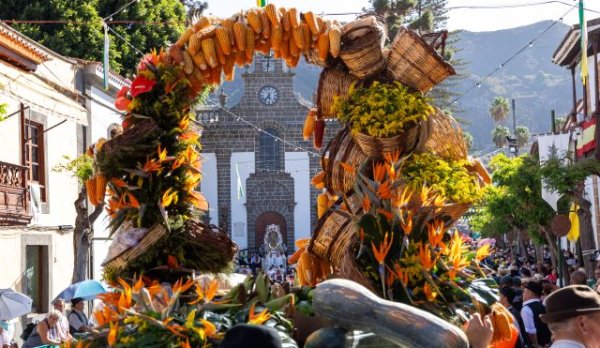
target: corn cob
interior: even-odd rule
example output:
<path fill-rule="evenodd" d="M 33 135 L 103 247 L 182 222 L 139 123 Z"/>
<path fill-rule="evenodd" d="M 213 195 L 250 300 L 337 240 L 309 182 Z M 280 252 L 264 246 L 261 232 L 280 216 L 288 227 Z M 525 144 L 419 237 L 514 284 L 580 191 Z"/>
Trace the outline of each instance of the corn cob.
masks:
<path fill-rule="evenodd" d="M 307 23 L 301 23 L 300 27 L 302 32 L 303 43 L 302 47 L 304 51 L 308 51 L 311 47 L 311 35 L 310 30 Z"/>
<path fill-rule="evenodd" d="M 87 180 L 86 180 L 85 184 L 88 198 L 90 202 L 93 206 L 97 206 L 98 204 L 96 189 L 96 178 L 95 176 L 91 178 Z"/>
<path fill-rule="evenodd" d="M 329 198 L 327 193 L 320 193 L 322 194 L 318 195 L 317 202 L 317 218 L 320 219 L 327 210 L 329 207 L 328 208 L 329 202 Z"/>
<path fill-rule="evenodd" d="M 316 112 L 315 108 L 311 108 L 308 112 L 305 119 L 303 130 L 303 139 L 306 141 L 312 136 L 315 128 Z"/>
<path fill-rule="evenodd" d="M 188 51 L 183 51 L 184 65 L 184 70 L 185 74 L 189 75 L 192 74 L 194 66 L 194 64 L 191 56 Z"/>
<path fill-rule="evenodd" d="M 215 29 L 215 34 L 217 41 L 219 47 L 220 45 L 221 51 L 222 49 L 223 54 L 227 55 L 231 54 L 231 43 L 228 32 L 227 28 L 223 26 L 222 26 Z"/>
<path fill-rule="evenodd" d="M 212 68 L 216 67 L 218 64 L 218 62 L 215 50 L 215 44 L 213 39 L 211 38 L 206 38 L 208 39 L 204 39 L 201 43 L 203 53 L 207 63 Z"/>
<path fill-rule="evenodd" d="M 221 47 L 217 42 L 215 45 L 215 48 L 217 59 L 219 63 L 219 64 L 224 65 L 225 63 L 225 57 L 226 57 Z"/>
<path fill-rule="evenodd" d="M 316 45 L 320 60 L 324 61 L 326 60 L 329 53 L 329 38 L 327 33 L 323 33 L 319 35 Z"/>
<path fill-rule="evenodd" d="M 316 17 L 312 11 L 307 11 L 309 12 L 304 13 L 304 18 L 306 22 L 307 23 L 311 33 L 315 35 L 319 33 L 320 29 L 318 22 Z"/>
<path fill-rule="evenodd" d="M 226 81 L 232 81 L 234 77 L 234 73 L 235 57 L 234 55 L 230 55 L 226 57 L 225 64 L 223 65 L 223 69 L 225 76 Z"/>
<path fill-rule="evenodd" d="M 283 30 L 288 32 L 291 31 L 292 28 L 290 18 L 290 14 L 289 10 L 287 11 L 285 11 L 282 15 L 282 24 Z"/>
<path fill-rule="evenodd" d="M 289 47 L 289 56 L 294 58 L 299 57 L 300 51 L 301 51 L 299 47 L 297 45 L 295 41 L 296 40 L 290 40 L 288 41 Z M 300 28 L 297 28 L 293 30 L 296 30 Z"/>
<path fill-rule="evenodd" d="M 202 86 L 204 83 L 204 78 L 202 72 L 198 67 L 199 66 L 194 66 L 194 68 L 191 76 L 193 76 Z"/>
<path fill-rule="evenodd" d="M 187 43 L 194 32 L 193 29 L 193 27 L 188 27 L 185 31 L 176 42 L 177 45 L 182 46 Z"/>
<path fill-rule="evenodd" d="M 293 41 L 296 47 L 302 50 L 304 45 L 304 40 L 302 28 L 299 26 L 292 29 L 292 37 L 294 39 L 289 41 Z M 292 50 L 289 51 L 293 52 Z"/>
<path fill-rule="evenodd" d="M 107 179 L 104 175 L 100 174 L 96 174 L 96 199 L 99 204 L 103 203 L 105 199 L 106 188 L 107 184 Z"/>
<path fill-rule="evenodd" d="M 255 42 L 255 34 L 254 30 L 247 26 L 246 31 L 245 48 L 245 52 L 247 60 L 252 60 L 253 54 L 254 56 Z"/>
<path fill-rule="evenodd" d="M 271 34 L 271 23 L 267 15 L 264 11 L 260 11 L 259 16 L 260 14 L 262 33 L 262 37 L 268 40 Z"/>
<path fill-rule="evenodd" d="M 221 22 L 221 26 L 225 28 L 226 29 L 229 36 L 229 41 L 230 45 L 234 45 L 235 43 L 234 25 L 234 21 L 231 19 L 226 19 L 222 21 Z"/>
<path fill-rule="evenodd" d="M 328 32 L 330 48 L 330 52 L 334 58 L 337 58 L 339 55 L 341 47 L 341 33 L 339 29 L 340 28 L 333 28 Z"/>
<path fill-rule="evenodd" d="M 251 11 L 247 12 L 246 17 L 247 22 L 249 26 L 253 29 L 256 34 L 260 34 L 261 33 L 262 25 L 260 18 L 257 12 L 251 10 Z"/>
<path fill-rule="evenodd" d="M 206 70 L 208 67 L 208 65 L 206 61 L 202 52 L 198 52 L 198 54 L 191 56 L 195 66 L 199 68 L 201 70 Z"/>
<path fill-rule="evenodd" d="M 245 51 L 243 50 L 241 50 L 237 52 L 235 56 L 235 62 L 238 66 L 242 66 L 246 65 L 246 58 Z"/>
<path fill-rule="evenodd" d="M 196 33 L 194 33 L 190 38 L 188 42 L 188 47 L 187 49 L 191 56 L 194 56 L 201 48 L 201 41 Z"/>
<path fill-rule="evenodd" d="M 214 38 L 215 36 L 215 32 L 216 28 L 214 25 L 210 25 L 198 31 L 196 34 L 200 40 L 203 40 L 207 38 Z"/>
<path fill-rule="evenodd" d="M 325 172 L 323 171 L 321 171 L 315 175 L 311 180 L 311 184 L 316 188 L 318 189 L 322 189 L 324 188 Z"/>
<path fill-rule="evenodd" d="M 168 51 L 168 55 L 172 58 L 173 62 L 175 65 L 179 65 L 183 63 L 183 56 L 181 46 L 176 45 L 172 45 L 169 49 Z"/>
<path fill-rule="evenodd" d="M 211 73 L 211 83 L 217 85 L 218 85 L 221 83 L 221 79 L 222 67 L 219 65 L 215 66 L 210 69 Z"/>
<path fill-rule="evenodd" d="M 293 7 L 288 10 L 288 14 L 290 22 L 291 27 L 295 29 L 296 28 L 298 27 L 301 21 L 300 20 L 298 10 L 297 12 L 296 8 Z"/>
<path fill-rule="evenodd" d="M 211 24 L 209 18 L 204 16 L 203 15 L 193 26 L 193 31 L 196 32 L 197 32 Z"/>
<path fill-rule="evenodd" d="M 236 21 L 233 27 L 235 36 L 235 41 L 237 48 L 240 52 L 245 50 L 246 42 L 246 27 L 242 22 Z"/>
<path fill-rule="evenodd" d="M 192 95 L 195 95 L 201 91 L 204 86 L 202 82 L 192 73 L 193 74 L 188 75 L 187 78 L 189 82 L 190 87 L 190 91 Z"/>
<path fill-rule="evenodd" d="M 271 45 L 269 41 L 259 41 L 256 46 L 255 49 L 255 50 L 260 52 L 264 54 L 269 54 L 269 53 L 271 49 Z"/>
<path fill-rule="evenodd" d="M 280 16 L 279 12 L 275 6 L 274 4 L 270 3 L 266 5 L 264 9 L 270 21 L 272 27 L 277 27 L 281 26 Z"/>
<path fill-rule="evenodd" d="M 289 40 L 287 40 L 283 39 L 280 47 L 280 51 L 279 51 L 281 59 L 285 59 L 284 60 L 288 58 L 290 54 L 289 47 Z"/>
<path fill-rule="evenodd" d="M 281 48 L 283 39 L 283 30 L 281 27 L 280 27 L 273 28 L 271 39 L 271 42 L 273 49 L 278 51 Z"/>
<path fill-rule="evenodd" d="M 315 121 L 314 139 L 313 142 L 314 142 L 314 146 L 316 149 L 320 149 L 322 147 L 324 135 L 325 123 L 322 119 L 320 119 Z"/>
<path fill-rule="evenodd" d="M 273 58 L 277 59 L 281 59 L 281 55 L 280 50 L 274 50 L 273 53 Z"/>

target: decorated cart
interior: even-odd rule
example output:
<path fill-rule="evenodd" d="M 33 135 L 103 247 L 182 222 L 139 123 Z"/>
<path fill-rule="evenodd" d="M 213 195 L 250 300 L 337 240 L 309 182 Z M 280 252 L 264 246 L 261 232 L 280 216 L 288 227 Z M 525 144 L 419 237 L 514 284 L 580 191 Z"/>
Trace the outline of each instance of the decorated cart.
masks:
<path fill-rule="evenodd" d="M 276 327 L 286 346 L 293 347 L 299 324 L 315 313 L 346 330 L 371 331 L 394 346 L 468 347 L 462 326 L 472 313 L 493 314 L 496 344 L 514 339 L 508 314 L 495 304 L 495 292 L 478 262 L 489 254 L 489 246 L 478 249 L 469 245 L 458 232 L 451 232 L 453 224 L 477 201 L 490 178 L 480 162 L 469 159 L 459 124 L 447 113 L 432 106 L 424 94 L 455 71 L 415 32 L 402 28 L 386 48 L 386 30 L 375 16 L 365 16 L 344 25 L 318 16 L 268 4 L 264 9 L 251 9 L 226 19 L 200 17 L 168 50 L 149 53 L 140 61 L 133 84 L 120 92 L 115 106 L 123 111 L 123 133 L 112 140 L 96 144 L 87 153 L 95 159 L 95 176 L 86 183 L 91 204 L 107 200 L 114 240 L 105 264 L 105 276 L 116 288 L 102 298 L 104 306 L 93 313 L 101 326 L 100 332 L 85 339 L 81 344 L 135 347 L 150 344 L 168 347 L 196 347 L 218 345 L 231 327 L 241 322 Z M 299 241 L 289 262 L 296 265 L 301 287 L 288 294 L 261 274 L 233 284 L 211 274 L 228 271 L 237 249 L 226 232 L 205 223 L 202 216 L 207 209 L 206 199 L 196 190 L 201 179 L 200 131 L 191 108 L 206 88 L 233 79 L 234 67 L 251 63 L 255 52 L 271 53 L 294 68 L 302 58 L 323 68 L 318 84 L 316 107 L 308 112 L 303 131 L 305 139 L 312 138 L 316 148 L 322 148 L 322 170 L 311 182 L 324 192 L 317 198 L 319 220 L 311 239 Z M 338 118 L 344 128 L 325 144 L 324 130 L 326 118 Z M 317 346 L 318 334 L 306 343 Z"/>

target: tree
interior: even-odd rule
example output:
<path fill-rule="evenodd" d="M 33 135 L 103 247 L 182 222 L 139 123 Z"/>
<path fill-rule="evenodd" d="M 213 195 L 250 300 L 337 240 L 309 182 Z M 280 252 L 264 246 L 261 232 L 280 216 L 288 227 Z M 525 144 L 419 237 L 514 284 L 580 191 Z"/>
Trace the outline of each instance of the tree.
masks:
<path fill-rule="evenodd" d="M 555 132 L 559 132 L 561 131 L 563 127 L 566 122 L 566 118 L 562 117 L 559 117 L 555 119 Z"/>
<path fill-rule="evenodd" d="M 473 145 L 474 139 L 471 133 L 464 131 L 463 132 L 463 137 L 467 146 L 468 149 L 471 149 Z"/>
<path fill-rule="evenodd" d="M 428 32 L 432 30 L 433 26 L 433 17 L 430 11 L 416 6 L 421 2 L 415 0 L 370 0 L 372 11 L 384 19 L 384 23 L 387 27 L 388 37 L 393 39 L 398 31 L 403 25 L 407 25 L 413 29 Z"/>
<path fill-rule="evenodd" d="M 187 10 L 187 17 L 188 21 L 194 17 L 195 16 L 199 16 L 202 12 L 208 8 L 208 5 L 206 1 L 196 0 L 181 0 L 181 1 Z"/>
<path fill-rule="evenodd" d="M 25 23 L 12 25 L 19 31 L 62 55 L 96 61 L 102 61 L 104 33 L 102 19 L 117 11 L 131 1 L 123 0 L 5 0 L 0 7 L 0 18 L 22 20 L 63 20 L 69 22 L 54 24 L 35 24 Z M 115 20 L 139 20 L 147 23 L 121 25 L 113 24 L 109 26 L 124 38 L 122 39 L 110 32 L 110 65 L 113 70 L 122 74 L 133 74 L 140 56 L 129 44 L 145 53 L 154 48 L 164 47 L 167 42 L 174 42 L 182 31 L 185 24 L 186 9 L 180 0 L 140 0 L 111 18 Z M 198 1 L 187 1 L 187 3 L 201 3 Z"/>
<path fill-rule="evenodd" d="M 93 242 L 93 225 L 95 221 L 100 215 L 104 206 L 103 202 L 96 206 L 93 211 L 89 212 L 87 201 L 87 194 L 85 181 L 91 177 L 93 173 L 93 161 L 91 157 L 85 154 L 74 159 L 64 156 L 68 162 L 57 166 L 52 170 L 59 172 L 67 172 L 71 173 L 73 177 L 77 178 L 81 188 L 77 198 L 74 203 L 76 211 L 76 216 L 73 234 L 74 260 L 74 265 L 72 278 L 72 282 L 75 283 L 89 278 L 88 269 L 91 246 Z"/>
<path fill-rule="evenodd" d="M 510 132 L 508 128 L 505 126 L 500 125 L 496 125 L 492 132 L 492 139 L 496 147 L 500 148 L 506 145 L 508 140 L 507 139 L 508 136 L 510 136 Z"/>
<path fill-rule="evenodd" d="M 509 112 L 509 108 L 510 108 L 508 99 L 503 97 L 495 97 L 490 107 L 489 111 L 492 118 L 496 123 L 503 122 L 507 117 Z"/>
<path fill-rule="evenodd" d="M 529 142 L 530 134 L 528 127 L 524 126 L 517 126 L 516 129 L 516 133 L 515 135 L 518 148 L 522 148 Z"/>

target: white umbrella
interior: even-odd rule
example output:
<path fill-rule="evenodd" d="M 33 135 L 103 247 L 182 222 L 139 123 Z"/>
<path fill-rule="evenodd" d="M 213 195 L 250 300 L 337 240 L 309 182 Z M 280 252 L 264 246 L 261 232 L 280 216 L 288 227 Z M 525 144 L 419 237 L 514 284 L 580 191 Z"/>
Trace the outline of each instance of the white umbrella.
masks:
<path fill-rule="evenodd" d="M 0 289 L 0 320 L 9 320 L 31 312 L 32 303 L 32 299 L 25 295 L 21 293 L 15 291 L 11 289 Z"/>

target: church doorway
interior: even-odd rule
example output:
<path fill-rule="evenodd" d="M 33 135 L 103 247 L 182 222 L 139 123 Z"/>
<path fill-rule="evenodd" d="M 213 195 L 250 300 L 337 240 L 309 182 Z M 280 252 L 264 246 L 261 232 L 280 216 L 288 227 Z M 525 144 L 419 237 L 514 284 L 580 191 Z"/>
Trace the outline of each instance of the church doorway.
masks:
<path fill-rule="evenodd" d="M 287 237 L 287 226 L 285 218 L 280 214 L 273 211 L 262 213 L 256 220 L 255 225 L 255 246 L 267 252 L 271 250 L 281 252 L 285 252 Z"/>

